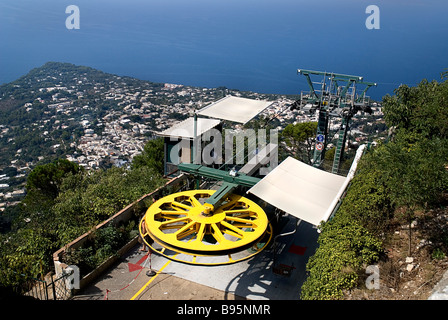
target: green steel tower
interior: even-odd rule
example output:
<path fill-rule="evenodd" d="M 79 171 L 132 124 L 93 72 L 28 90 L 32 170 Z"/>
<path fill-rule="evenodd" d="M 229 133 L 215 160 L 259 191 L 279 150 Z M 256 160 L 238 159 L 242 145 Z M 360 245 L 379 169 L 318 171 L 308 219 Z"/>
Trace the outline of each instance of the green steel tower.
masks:
<path fill-rule="evenodd" d="M 370 99 L 365 94 L 370 87 L 378 85 L 375 83 L 362 81 L 364 77 L 327 72 L 298 69 L 297 73 L 306 77 L 310 91 L 305 93 L 301 92 L 301 98 L 291 106 L 291 110 L 298 109 L 307 110 L 311 113 L 318 112 L 317 116 L 318 120 L 315 146 L 313 158 L 313 167 L 321 167 L 328 142 L 328 130 L 330 117 L 336 117 L 341 118 L 342 122 L 338 133 L 338 137 L 332 169 L 332 173 L 338 174 L 341 161 L 343 157 L 350 121 L 355 114 L 361 111 L 371 114 L 372 112 Z M 320 82 L 313 81 L 312 77 L 317 77 L 322 77 Z M 363 91 L 358 95 L 356 91 L 363 87 Z"/>

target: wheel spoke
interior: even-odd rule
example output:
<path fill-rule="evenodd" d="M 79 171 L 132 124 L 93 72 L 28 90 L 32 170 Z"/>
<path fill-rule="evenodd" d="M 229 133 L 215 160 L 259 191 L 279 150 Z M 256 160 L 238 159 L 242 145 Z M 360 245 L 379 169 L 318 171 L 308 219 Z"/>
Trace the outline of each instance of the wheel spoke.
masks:
<path fill-rule="evenodd" d="M 224 236 L 219 228 L 216 224 L 217 223 L 212 223 L 214 224 L 211 224 L 213 231 L 212 235 L 220 244 L 228 240 L 224 238 Z"/>
<path fill-rule="evenodd" d="M 185 225 L 177 231 L 174 234 L 178 240 L 185 237 L 185 235 L 183 235 L 183 233 L 195 225 L 196 223 L 195 221 L 191 221 Z"/>
<path fill-rule="evenodd" d="M 255 216 L 257 215 L 252 212 L 246 212 L 248 213 L 244 213 L 233 216 L 233 217 L 240 218 L 246 218 L 251 217 L 258 218 Z"/>
<path fill-rule="evenodd" d="M 185 211 L 177 210 L 173 211 L 167 210 L 161 210 L 160 213 L 161 214 L 165 216 L 166 215 L 178 215 L 176 216 L 182 215 L 186 215 L 190 212 L 189 211 Z"/>
<path fill-rule="evenodd" d="M 247 213 L 250 214 L 249 211 L 249 209 L 232 209 L 231 210 L 227 210 L 223 211 L 227 214 L 243 213 Z"/>
<path fill-rule="evenodd" d="M 231 234 L 239 238 L 243 238 L 244 231 L 232 225 L 225 221 L 222 221 L 221 224 L 222 225 L 227 228 L 233 231 L 235 234 Z"/>
<path fill-rule="evenodd" d="M 235 197 L 235 198 L 232 199 L 228 202 L 224 204 L 223 209 L 224 211 L 231 210 L 239 201 L 240 203 L 240 198 Z"/>
<path fill-rule="evenodd" d="M 225 234 L 227 234 L 234 237 L 238 239 L 243 239 L 243 236 L 228 229 L 225 229 L 221 231 Z"/>
<path fill-rule="evenodd" d="M 200 227 L 197 233 L 197 236 L 195 241 L 203 242 L 202 241 L 205 234 L 205 230 L 206 224 L 202 223 L 204 224 L 200 224 Z"/>
<path fill-rule="evenodd" d="M 228 221 L 233 221 L 245 224 L 245 228 L 248 225 L 252 226 L 256 226 L 256 225 L 253 220 L 250 220 L 237 217 L 228 216 L 224 219 Z"/>
<path fill-rule="evenodd" d="M 177 201 L 172 201 L 171 206 L 175 209 L 179 211 L 181 211 L 176 208 L 177 207 L 179 207 L 186 210 L 189 210 L 193 207 L 191 206 L 186 205 L 188 204 L 181 203 Z"/>
<path fill-rule="evenodd" d="M 202 206 L 202 205 L 196 197 L 192 196 L 191 195 L 190 200 L 191 202 L 194 207 L 198 207 Z"/>
<path fill-rule="evenodd" d="M 187 217 L 181 217 L 183 218 L 172 219 L 167 221 L 161 222 L 161 225 L 162 227 L 167 225 L 170 224 L 176 223 L 178 222 L 182 222 L 187 220 L 191 220 Z"/>
<path fill-rule="evenodd" d="M 191 229 L 178 235 L 178 240 L 180 240 L 186 237 L 187 237 L 192 234 L 196 232 L 196 230 L 195 229 Z"/>

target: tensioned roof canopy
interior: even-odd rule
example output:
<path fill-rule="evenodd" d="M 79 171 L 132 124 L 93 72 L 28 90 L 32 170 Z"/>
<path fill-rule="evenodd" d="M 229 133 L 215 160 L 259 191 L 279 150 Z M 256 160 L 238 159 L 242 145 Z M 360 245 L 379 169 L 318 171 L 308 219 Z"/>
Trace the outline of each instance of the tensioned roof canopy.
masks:
<path fill-rule="evenodd" d="M 331 208 L 334 201 L 346 187 L 347 178 L 320 170 L 297 160 L 289 156 L 247 192 L 253 194 L 274 206 L 300 219 L 317 226 L 323 221 L 327 221 L 329 217 L 329 208 Z"/>
<path fill-rule="evenodd" d="M 198 111 L 198 115 L 241 123 L 245 124 L 273 103 L 272 101 L 258 100 L 238 97 L 230 96 L 230 95 L 209 105 Z"/>
<path fill-rule="evenodd" d="M 177 138 L 182 138 L 193 139 L 194 135 L 194 119 L 195 118 L 191 117 L 181 122 L 180 122 L 165 130 L 156 134 L 159 136 Z M 198 137 L 209 130 L 217 126 L 222 121 L 214 119 L 197 118 L 197 135 Z"/>

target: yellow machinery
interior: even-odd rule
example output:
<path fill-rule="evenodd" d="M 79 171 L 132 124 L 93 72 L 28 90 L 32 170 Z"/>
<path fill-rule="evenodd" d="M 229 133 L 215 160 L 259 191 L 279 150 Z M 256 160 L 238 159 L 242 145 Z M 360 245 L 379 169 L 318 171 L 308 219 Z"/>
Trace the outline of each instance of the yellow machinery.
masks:
<path fill-rule="evenodd" d="M 247 259 L 260 252 L 269 244 L 273 234 L 273 230 L 265 211 L 253 201 L 240 195 L 233 193 L 234 189 L 240 185 L 250 186 L 256 183 L 259 179 L 243 175 L 231 177 L 224 171 L 188 164 L 181 164 L 181 169 L 203 176 L 217 174 L 227 181 L 223 183 L 219 190 L 192 190 L 175 193 L 164 197 L 158 200 L 150 206 L 140 224 L 140 232 L 145 243 L 154 251 L 170 259 L 191 264 L 210 265 L 217 265 L 234 263 Z"/>
<path fill-rule="evenodd" d="M 258 253 L 266 247 L 272 237 L 272 227 L 263 209 L 254 202 L 244 197 L 234 194 L 229 195 L 218 208 L 211 212 L 207 213 L 209 208 L 204 201 L 212 195 L 217 190 L 190 190 L 169 195 L 156 201 L 147 211 L 140 225 L 140 231 L 146 244 L 154 251 L 165 256 L 170 259 L 193 264 L 210 265 L 216 265 L 234 263 L 248 258 Z M 167 255 L 166 250 L 176 253 L 176 255 Z M 161 249 L 155 248 L 154 243 L 161 245 Z M 208 257 L 215 257 L 215 259 L 205 259 Z"/>

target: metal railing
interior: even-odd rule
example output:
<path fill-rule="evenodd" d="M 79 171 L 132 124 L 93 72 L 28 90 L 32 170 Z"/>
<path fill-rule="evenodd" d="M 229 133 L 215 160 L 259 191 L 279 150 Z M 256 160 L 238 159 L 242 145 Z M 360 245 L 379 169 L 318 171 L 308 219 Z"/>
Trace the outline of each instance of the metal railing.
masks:
<path fill-rule="evenodd" d="M 54 275 L 51 279 L 47 280 L 38 279 L 32 278 L 27 281 L 17 290 L 20 295 L 31 297 L 38 300 L 69 300 L 72 296 L 72 291 L 69 287 L 66 280 L 69 274 L 64 274 L 56 278 Z"/>

